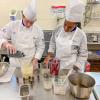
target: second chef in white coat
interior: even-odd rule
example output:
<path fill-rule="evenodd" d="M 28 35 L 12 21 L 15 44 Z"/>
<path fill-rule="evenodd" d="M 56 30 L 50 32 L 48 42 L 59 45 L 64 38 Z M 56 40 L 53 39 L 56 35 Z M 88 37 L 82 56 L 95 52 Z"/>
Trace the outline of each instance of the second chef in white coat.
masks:
<path fill-rule="evenodd" d="M 87 39 L 86 35 L 81 29 L 77 27 L 77 22 L 81 22 L 81 21 L 83 14 L 85 6 L 84 6 L 83 2 L 80 1 L 82 0 L 69 0 L 68 6 L 67 4 L 66 14 L 66 18 L 63 26 L 61 26 L 55 29 L 53 33 L 51 38 L 49 47 L 48 54 L 44 62 L 47 64 L 48 64 L 48 62 L 52 57 L 55 52 L 56 52 L 56 58 L 60 59 L 61 63 L 60 61 L 60 68 L 63 69 L 70 69 L 74 66 L 76 70 L 84 71 L 85 63 L 87 59 L 88 54 L 87 47 Z"/>

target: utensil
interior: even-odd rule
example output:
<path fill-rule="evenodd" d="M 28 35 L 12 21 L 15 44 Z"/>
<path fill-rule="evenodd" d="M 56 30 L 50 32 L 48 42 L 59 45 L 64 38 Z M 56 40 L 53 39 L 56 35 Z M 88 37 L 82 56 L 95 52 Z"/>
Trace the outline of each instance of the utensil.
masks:
<path fill-rule="evenodd" d="M 71 73 L 72 74 L 73 69 L 70 69 L 67 75 L 66 76 L 66 77 L 63 82 L 63 85 L 67 80 L 68 82 L 68 77 Z"/>
<path fill-rule="evenodd" d="M 10 52 L 8 52 L 8 56 L 11 57 L 20 58 L 25 56 L 25 54 L 23 52 L 19 51 L 18 51 L 14 54 L 10 54 Z"/>
<path fill-rule="evenodd" d="M 30 92 L 30 86 L 28 84 L 24 84 L 20 86 L 20 96 L 22 100 L 29 100 Z"/>

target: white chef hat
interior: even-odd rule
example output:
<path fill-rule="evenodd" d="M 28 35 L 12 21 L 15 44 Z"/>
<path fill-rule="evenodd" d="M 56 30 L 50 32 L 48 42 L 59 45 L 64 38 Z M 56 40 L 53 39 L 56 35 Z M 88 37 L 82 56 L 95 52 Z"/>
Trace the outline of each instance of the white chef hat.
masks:
<path fill-rule="evenodd" d="M 80 0 L 69 0 L 67 7 L 66 5 L 66 9 L 65 16 L 66 14 L 65 18 L 66 16 L 66 20 L 74 22 L 81 22 L 81 18 L 82 19 L 85 8 L 85 4 Z"/>
<path fill-rule="evenodd" d="M 30 6 L 31 6 L 33 11 L 36 11 L 36 5 L 37 7 L 36 0 L 32 0 L 30 4 Z"/>
<path fill-rule="evenodd" d="M 32 6 L 30 4 L 28 7 L 23 10 L 23 12 L 24 16 L 30 20 L 30 21 L 34 21 L 36 17 L 36 10 L 33 10 Z"/>

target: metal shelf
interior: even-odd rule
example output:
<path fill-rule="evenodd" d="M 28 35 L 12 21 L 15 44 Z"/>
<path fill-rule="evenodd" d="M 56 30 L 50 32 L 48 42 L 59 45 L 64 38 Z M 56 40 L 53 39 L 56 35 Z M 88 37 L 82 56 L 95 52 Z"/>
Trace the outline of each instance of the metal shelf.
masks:
<path fill-rule="evenodd" d="M 89 42 L 86 44 L 92 44 L 90 45 L 94 44 L 92 45 L 96 44 L 100 45 L 100 43 L 94 42 Z"/>

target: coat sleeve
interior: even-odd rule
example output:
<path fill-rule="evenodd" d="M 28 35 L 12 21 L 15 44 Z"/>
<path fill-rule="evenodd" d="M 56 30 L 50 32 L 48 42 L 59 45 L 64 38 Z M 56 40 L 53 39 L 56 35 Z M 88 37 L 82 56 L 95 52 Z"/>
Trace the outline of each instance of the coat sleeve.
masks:
<path fill-rule="evenodd" d="M 87 38 L 85 34 L 83 34 L 82 41 L 81 41 L 79 49 L 78 54 L 77 60 L 75 64 L 78 68 L 79 67 L 80 70 L 83 71 L 85 70 L 85 66 L 88 56 L 87 43 Z"/>
<path fill-rule="evenodd" d="M 39 29 L 37 34 L 39 34 L 38 38 L 36 42 L 36 49 L 35 58 L 39 59 L 40 60 L 43 54 L 45 48 L 44 35 L 43 31 L 40 29 Z"/>
<path fill-rule="evenodd" d="M 8 24 L 3 28 L 0 30 L 0 49 L 2 45 L 2 44 L 7 41 L 11 38 L 12 28 L 11 29 L 12 23 L 10 23 Z"/>

